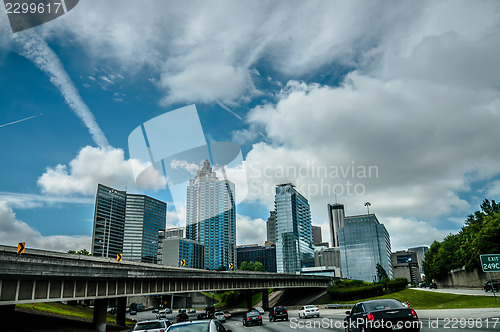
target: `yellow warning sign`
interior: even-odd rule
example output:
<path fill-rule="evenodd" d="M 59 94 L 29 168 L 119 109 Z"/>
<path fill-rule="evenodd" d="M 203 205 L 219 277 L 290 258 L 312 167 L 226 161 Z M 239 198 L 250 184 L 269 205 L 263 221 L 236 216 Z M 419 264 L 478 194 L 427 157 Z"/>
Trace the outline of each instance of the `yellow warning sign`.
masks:
<path fill-rule="evenodd" d="M 118 253 L 116 259 L 118 262 L 121 262 L 123 257 L 122 258 L 122 253 Z"/>
<path fill-rule="evenodd" d="M 229 269 L 232 270 L 234 269 L 234 264 L 233 263 L 229 263 Z"/>
<path fill-rule="evenodd" d="M 180 264 L 181 266 L 185 266 L 186 265 L 186 261 L 187 260 L 184 259 L 180 260 Z"/>
<path fill-rule="evenodd" d="M 17 254 L 23 254 L 25 250 L 25 242 L 20 242 L 22 243 L 18 243 Z"/>

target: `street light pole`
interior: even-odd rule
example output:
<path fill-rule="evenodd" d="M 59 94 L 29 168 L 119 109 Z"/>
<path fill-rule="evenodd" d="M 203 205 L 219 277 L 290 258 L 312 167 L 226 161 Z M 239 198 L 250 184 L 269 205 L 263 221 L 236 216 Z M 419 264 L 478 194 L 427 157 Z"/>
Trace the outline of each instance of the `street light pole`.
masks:
<path fill-rule="evenodd" d="M 369 218 L 370 211 L 369 213 L 369 208 L 371 205 L 371 203 L 369 202 L 367 202 L 364 204 L 367 208 L 367 213 Z"/>

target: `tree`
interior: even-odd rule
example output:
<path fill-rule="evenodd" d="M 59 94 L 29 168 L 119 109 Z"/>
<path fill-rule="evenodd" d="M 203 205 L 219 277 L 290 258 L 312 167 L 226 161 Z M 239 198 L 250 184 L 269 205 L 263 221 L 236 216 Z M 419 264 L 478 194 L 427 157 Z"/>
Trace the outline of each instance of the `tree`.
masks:
<path fill-rule="evenodd" d="M 82 255 L 87 256 L 92 256 L 92 254 L 85 249 L 82 249 L 78 251 L 70 250 L 69 249 L 67 253 L 72 254 Z"/>
<path fill-rule="evenodd" d="M 255 262 L 254 267 L 254 271 L 263 271 L 261 272 L 265 271 L 265 269 L 262 263 L 260 262 Z"/>
<path fill-rule="evenodd" d="M 377 276 L 378 280 L 380 281 L 384 279 L 388 279 L 388 277 L 387 273 L 380 263 L 378 263 L 376 264 Z"/>

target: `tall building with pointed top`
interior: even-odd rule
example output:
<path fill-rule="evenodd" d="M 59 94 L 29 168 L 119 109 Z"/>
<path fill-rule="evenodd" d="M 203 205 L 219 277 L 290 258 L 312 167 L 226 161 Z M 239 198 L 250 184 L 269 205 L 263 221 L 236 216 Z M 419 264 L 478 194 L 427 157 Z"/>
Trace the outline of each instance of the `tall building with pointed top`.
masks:
<path fill-rule="evenodd" d="M 339 229 L 344 227 L 344 216 L 345 218 L 344 209 L 344 205 L 336 203 L 334 204 L 327 204 L 328 212 L 330 227 L 330 241 L 332 247 L 339 247 Z"/>
<path fill-rule="evenodd" d="M 235 267 L 237 262 L 236 255 L 236 221 L 235 188 L 234 184 L 228 180 L 220 180 L 216 175 L 211 166 L 209 161 L 205 160 L 202 167 L 198 171 L 195 178 L 191 179 L 187 188 L 186 211 L 186 238 L 200 242 L 204 247 L 204 268 L 210 270 L 227 269 L 231 262 Z"/>
<path fill-rule="evenodd" d="M 303 267 L 310 267 L 314 266 L 314 251 L 313 246 L 310 207 L 307 199 L 300 194 L 290 182 L 286 184 L 281 184 L 276 187 L 275 203 L 277 235 L 276 250 L 277 273 L 299 273 Z"/>

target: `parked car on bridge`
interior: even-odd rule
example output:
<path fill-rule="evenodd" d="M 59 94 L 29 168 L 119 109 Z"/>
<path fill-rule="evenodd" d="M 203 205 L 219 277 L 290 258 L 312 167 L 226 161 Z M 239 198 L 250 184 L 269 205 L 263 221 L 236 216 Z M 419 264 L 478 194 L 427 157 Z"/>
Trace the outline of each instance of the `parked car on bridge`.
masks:
<path fill-rule="evenodd" d="M 346 332 L 359 331 L 392 331 L 390 330 L 420 332 L 420 323 L 417 315 L 414 309 L 410 308 L 406 308 L 398 301 L 394 299 L 381 299 L 379 300 L 372 300 L 360 302 L 355 305 L 351 311 L 346 311 L 346 316 L 344 320 L 345 328 Z"/>
<path fill-rule="evenodd" d="M 320 317 L 320 315 L 319 308 L 313 305 L 307 305 L 300 308 L 298 314 L 300 319 L 301 318 L 316 317 Z"/>
<path fill-rule="evenodd" d="M 500 289 L 500 281 L 495 279 L 488 281 L 485 283 L 483 289 L 484 287 L 485 292 L 491 291 L 495 290 L 497 293 Z"/>
<path fill-rule="evenodd" d="M 269 319 L 272 323 L 272 321 L 276 321 L 278 319 L 288 320 L 288 312 L 286 307 L 284 306 L 274 306 L 269 312 Z"/>
<path fill-rule="evenodd" d="M 191 332 L 195 331 L 214 332 L 233 332 L 225 328 L 219 321 L 215 320 L 205 320 L 203 321 L 194 321 L 175 324 L 171 325 L 167 330 L 169 332 Z"/>
<path fill-rule="evenodd" d="M 261 313 L 255 310 L 251 311 L 250 311 L 245 314 L 242 319 L 243 326 L 248 327 L 246 326 L 253 325 L 262 325 L 262 317 Z"/>
<path fill-rule="evenodd" d="M 135 332 L 164 332 L 170 326 L 170 322 L 165 320 L 147 320 L 149 321 L 144 321 L 138 322 L 135 326 L 133 330 Z"/>

